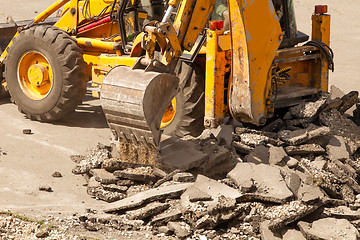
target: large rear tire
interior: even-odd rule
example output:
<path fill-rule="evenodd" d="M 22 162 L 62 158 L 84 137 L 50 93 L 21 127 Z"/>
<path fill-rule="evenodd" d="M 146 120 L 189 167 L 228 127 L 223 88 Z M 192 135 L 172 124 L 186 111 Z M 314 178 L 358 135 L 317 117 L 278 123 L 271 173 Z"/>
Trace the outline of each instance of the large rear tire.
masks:
<path fill-rule="evenodd" d="M 205 79 L 203 71 L 195 64 L 189 65 L 188 63 L 182 62 L 180 66 L 177 74 L 180 79 L 180 91 L 172 102 L 173 104 L 172 108 L 174 112 L 174 115 L 169 123 L 161 129 L 164 129 L 164 134 L 172 136 L 182 137 L 188 135 L 195 136 L 195 137 L 200 135 L 204 129 L 205 93 Z"/>
<path fill-rule="evenodd" d="M 4 70 L 4 66 L 0 66 L 0 99 L 7 98 L 9 97 L 9 94 L 5 87 L 5 83 L 6 84 L 3 77 Z M 0 51 L 0 56 L 1 54 L 1 49 Z"/>
<path fill-rule="evenodd" d="M 86 92 L 86 78 L 85 71 L 86 65 L 82 56 L 82 51 L 71 37 L 65 32 L 55 27 L 43 25 L 33 27 L 23 31 L 13 40 L 13 44 L 9 47 L 5 65 L 5 76 L 11 97 L 21 112 L 25 113 L 28 118 L 41 121 L 52 121 L 61 118 L 74 111 L 78 104 L 80 104 Z"/>

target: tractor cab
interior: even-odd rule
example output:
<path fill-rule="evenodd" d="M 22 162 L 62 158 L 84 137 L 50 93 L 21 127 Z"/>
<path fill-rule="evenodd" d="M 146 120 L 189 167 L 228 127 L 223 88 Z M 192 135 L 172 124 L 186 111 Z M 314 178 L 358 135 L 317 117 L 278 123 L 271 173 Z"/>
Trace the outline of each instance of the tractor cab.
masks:
<path fill-rule="evenodd" d="M 293 47 L 298 44 L 304 42 L 308 41 L 309 36 L 297 30 L 293 0 L 272 0 L 277 16 L 280 22 L 281 28 L 283 32 L 283 39 L 281 44 L 279 48 L 284 48 Z M 213 13 L 212 12 L 211 20 L 220 20 L 224 21 L 224 29 L 227 30 L 229 29 L 229 15 L 228 8 L 226 0 L 217 0 L 215 6 Z"/>

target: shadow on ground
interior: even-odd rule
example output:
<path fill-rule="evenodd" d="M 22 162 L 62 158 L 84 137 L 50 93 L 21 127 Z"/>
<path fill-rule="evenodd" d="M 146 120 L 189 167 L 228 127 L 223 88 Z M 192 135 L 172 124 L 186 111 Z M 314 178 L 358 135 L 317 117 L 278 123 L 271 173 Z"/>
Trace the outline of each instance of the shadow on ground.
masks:
<path fill-rule="evenodd" d="M 83 103 L 76 108 L 75 112 L 72 113 L 59 120 L 49 123 L 55 125 L 61 125 L 69 127 L 92 128 L 96 128 L 100 129 L 104 128 L 108 128 L 108 126 L 103 112 L 100 103 L 99 99 L 91 97 L 89 94 L 84 97 Z M 0 105 L 5 104 L 11 104 L 10 98 L 0 99 Z M 28 119 L 24 114 L 22 118 Z"/>

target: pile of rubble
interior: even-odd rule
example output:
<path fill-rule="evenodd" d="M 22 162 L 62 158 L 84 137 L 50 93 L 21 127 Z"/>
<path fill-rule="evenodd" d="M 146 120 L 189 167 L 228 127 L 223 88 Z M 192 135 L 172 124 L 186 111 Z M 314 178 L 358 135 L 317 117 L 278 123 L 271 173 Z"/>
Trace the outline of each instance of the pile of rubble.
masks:
<path fill-rule="evenodd" d="M 174 235 L 179 238 L 202 239 L 360 239 L 360 126 L 360 108 L 357 91 L 345 95 L 333 86 L 331 93 L 314 102 L 307 102 L 291 108 L 285 113 L 260 130 L 245 128 L 239 123 L 221 126 L 215 130 L 207 130 L 198 138 L 187 138 L 179 140 L 170 138 L 162 143 L 159 165 L 150 166 L 122 161 L 116 150 L 116 146 L 109 147 L 100 145 L 88 156 L 71 156 L 77 164 L 73 171 L 76 174 L 83 174 L 88 179 L 87 194 L 109 203 L 101 212 L 81 216 L 81 220 L 87 229 L 96 230 L 103 224 L 122 230 L 146 229 L 161 237 Z"/>

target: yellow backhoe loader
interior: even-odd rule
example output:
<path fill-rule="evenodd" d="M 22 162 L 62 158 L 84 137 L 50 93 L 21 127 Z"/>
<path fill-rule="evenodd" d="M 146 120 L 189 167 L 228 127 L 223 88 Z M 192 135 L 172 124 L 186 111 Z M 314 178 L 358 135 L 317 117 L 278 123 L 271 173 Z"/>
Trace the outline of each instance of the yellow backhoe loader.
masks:
<path fill-rule="evenodd" d="M 307 43 L 309 36 L 297 31 L 292 0 L 168 0 L 59 0 L 30 22 L 13 26 L 0 25 L 1 30 L 8 27 L 14 36 L 3 34 L 0 40 L 3 52 L 0 58 L 0 68 L 3 73 L 2 86 L 9 91 L 12 99 L 27 117 L 41 121 L 51 121 L 62 117 L 73 111 L 82 100 L 88 83 L 94 96 L 101 97 L 102 107 L 109 125 L 117 137 L 127 142 L 141 143 L 155 148 L 159 146 L 161 132 L 178 136 L 200 134 L 204 127 L 217 127 L 227 115 L 239 121 L 262 125 L 274 115 L 274 109 L 293 105 L 328 90 L 329 69 L 333 69 L 332 52 L 330 48 L 330 17 L 327 13 L 327 6 L 316 6 L 312 19 L 312 40 Z M 48 16 L 62 8 L 62 15 L 52 23 Z"/>

